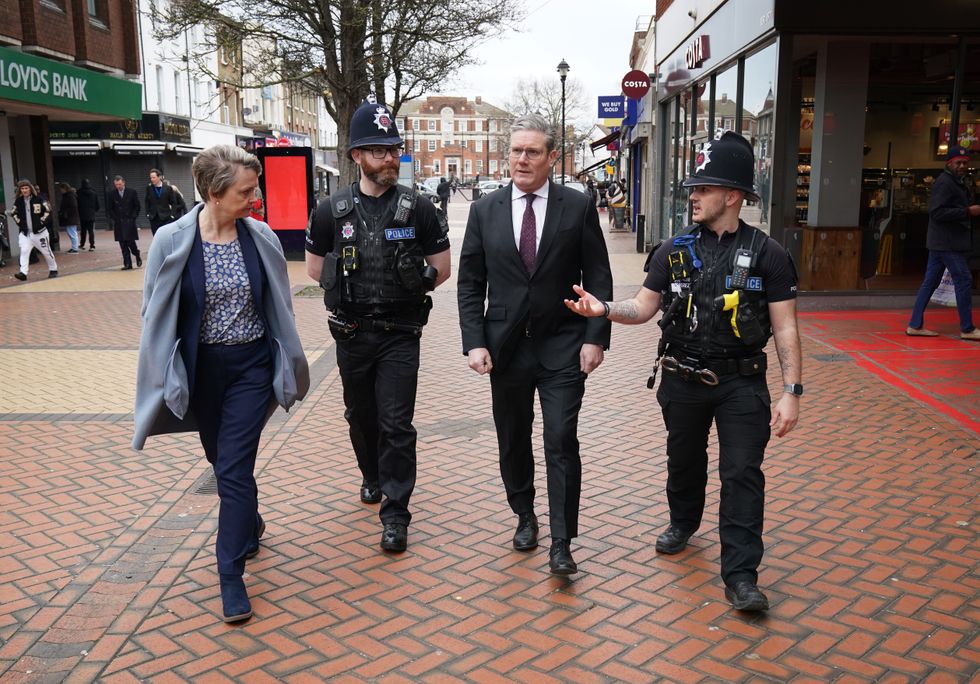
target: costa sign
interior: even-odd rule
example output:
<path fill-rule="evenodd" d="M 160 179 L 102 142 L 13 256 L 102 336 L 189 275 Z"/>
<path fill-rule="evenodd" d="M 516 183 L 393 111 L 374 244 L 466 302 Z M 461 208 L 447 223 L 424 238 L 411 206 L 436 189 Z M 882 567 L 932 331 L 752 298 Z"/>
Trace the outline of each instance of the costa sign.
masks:
<path fill-rule="evenodd" d="M 647 93 L 650 88 L 651 84 L 649 76 L 644 72 L 640 70 L 632 70 L 625 75 L 622 81 L 622 91 L 625 96 L 632 99 L 640 99 Z"/>
<path fill-rule="evenodd" d="M 708 36 L 704 35 L 700 35 L 691 42 L 688 47 L 685 55 L 686 63 L 688 69 L 694 69 L 701 68 L 705 59 L 710 58 L 709 43 Z"/>

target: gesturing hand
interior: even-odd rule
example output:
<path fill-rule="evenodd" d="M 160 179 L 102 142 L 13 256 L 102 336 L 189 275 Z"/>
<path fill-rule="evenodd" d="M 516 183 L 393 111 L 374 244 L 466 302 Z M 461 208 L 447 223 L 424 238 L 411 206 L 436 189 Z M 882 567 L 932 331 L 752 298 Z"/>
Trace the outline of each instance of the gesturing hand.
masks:
<path fill-rule="evenodd" d="M 564 303 L 568 309 L 584 317 L 595 317 L 604 315 L 605 309 L 601 301 L 578 285 L 573 285 L 572 289 L 580 297 L 576 302 L 569 299 L 564 299 Z"/>

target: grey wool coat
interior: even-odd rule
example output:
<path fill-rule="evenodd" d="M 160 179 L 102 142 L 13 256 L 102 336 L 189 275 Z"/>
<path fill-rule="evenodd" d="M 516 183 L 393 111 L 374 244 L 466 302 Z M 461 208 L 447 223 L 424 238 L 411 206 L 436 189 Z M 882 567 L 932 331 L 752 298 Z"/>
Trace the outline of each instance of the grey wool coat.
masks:
<path fill-rule="evenodd" d="M 163 227 L 155 235 L 147 258 L 142 313 L 143 325 L 140 342 L 134 415 L 133 449 L 142 449 L 148 436 L 153 435 L 197 430 L 197 423 L 190 408 L 190 385 L 180 348 L 185 342 L 178 338 L 181 282 L 198 232 L 197 219 L 203 205 L 199 205 L 178 220 Z M 287 410 L 306 395 L 309 387 L 309 367 L 296 329 L 285 258 L 278 238 L 266 223 L 247 218 L 239 222 L 251 237 L 267 279 L 267 288 L 261 296 L 267 334 L 270 338 L 274 365 L 273 392 L 266 419 L 280 406 Z"/>

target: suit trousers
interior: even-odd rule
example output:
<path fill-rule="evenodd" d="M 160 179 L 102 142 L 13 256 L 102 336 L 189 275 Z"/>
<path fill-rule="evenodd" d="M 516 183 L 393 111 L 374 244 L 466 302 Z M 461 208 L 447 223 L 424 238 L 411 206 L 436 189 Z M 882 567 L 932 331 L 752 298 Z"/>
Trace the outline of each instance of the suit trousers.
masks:
<path fill-rule="evenodd" d="M 344 339 L 342 335 L 333 333 L 337 344 L 337 360 L 342 382 L 350 438 L 363 479 L 371 483 L 378 482 L 384 497 L 379 514 L 382 523 L 410 524 L 411 516 L 408 506 L 416 481 L 417 466 L 416 453 L 417 434 L 413 424 L 420 357 L 420 337 L 407 332 L 359 331 L 352 338 Z"/>
<path fill-rule="evenodd" d="M 549 370 L 539 363 L 531 338 L 521 338 L 508 365 L 502 371 L 495 368 L 490 373 L 493 413 L 498 439 L 500 470 L 510 508 L 517 514 L 533 512 L 535 494 L 532 444 L 533 402 L 536 389 L 540 401 L 543 424 L 543 441 L 548 491 L 550 531 L 553 538 L 571 539 L 578 536 L 578 522 L 582 468 L 577 435 L 578 417 L 585 389 L 586 374 L 581 371 L 577 358 L 573 365 L 557 370 Z"/>
<path fill-rule="evenodd" d="M 719 515 L 719 531 L 721 542 L 721 576 L 728 587 L 741 580 L 757 581 L 757 570 L 763 555 L 763 532 L 765 479 L 761 468 L 765 449 L 770 438 L 771 400 L 764 374 L 746 377 L 732 376 L 713 387 L 697 382 L 686 382 L 673 374 L 664 371 L 657 395 L 668 432 L 667 443 L 668 468 L 667 491 L 671 524 L 687 533 L 693 533 L 700 526 L 704 509 L 708 462 L 707 447 L 711 422 L 715 423 L 719 445 L 719 473 L 721 484 Z"/>
<path fill-rule="evenodd" d="M 140 251 L 135 240 L 121 240 L 119 243 L 123 258 L 124 265 L 127 269 L 132 267 L 132 256 L 140 257 Z"/>
<path fill-rule="evenodd" d="M 273 364 L 266 337 L 255 341 L 239 345 L 199 344 L 195 385 L 191 405 L 199 425 L 200 438 L 207 459 L 214 468 L 220 502 L 216 553 L 219 573 L 243 575 L 247 550 L 255 543 L 258 519 L 258 494 L 254 471 L 259 441 L 273 394 Z"/>

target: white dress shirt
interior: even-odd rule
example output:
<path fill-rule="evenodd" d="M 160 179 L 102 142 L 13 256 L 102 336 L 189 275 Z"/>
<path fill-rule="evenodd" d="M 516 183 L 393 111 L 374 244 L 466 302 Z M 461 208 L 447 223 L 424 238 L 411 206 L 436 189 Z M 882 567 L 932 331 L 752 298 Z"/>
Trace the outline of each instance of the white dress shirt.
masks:
<path fill-rule="evenodd" d="M 535 198 L 532 205 L 535 217 L 536 237 L 536 251 L 540 244 L 546 213 L 549 186 L 550 182 L 546 181 L 541 187 L 534 191 Z M 520 238 L 523 219 L 527 204 L 526 193 L 518 189 L 516 185 L 512 184 L 512 222 L 516 247 L 520 248 Z"/>

